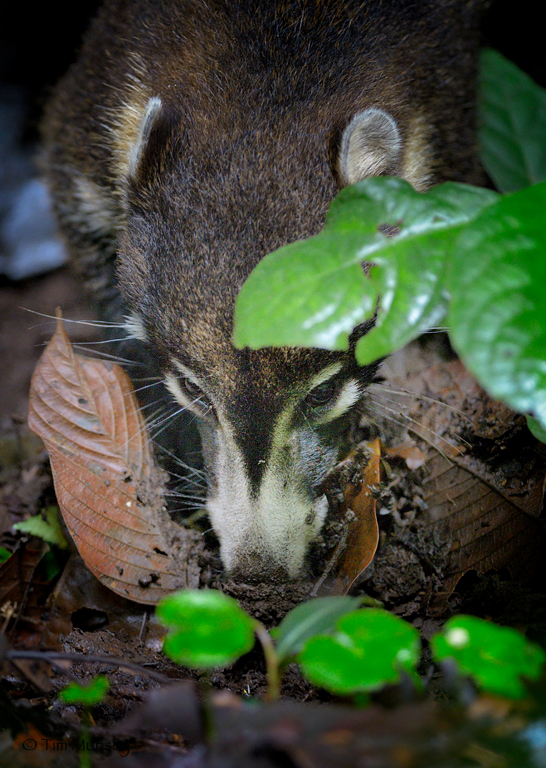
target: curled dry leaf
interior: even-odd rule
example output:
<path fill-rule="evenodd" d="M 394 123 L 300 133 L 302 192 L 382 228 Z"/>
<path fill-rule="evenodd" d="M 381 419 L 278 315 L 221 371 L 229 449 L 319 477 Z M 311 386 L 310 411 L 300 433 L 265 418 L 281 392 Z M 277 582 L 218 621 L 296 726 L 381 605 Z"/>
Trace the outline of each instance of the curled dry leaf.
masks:
<path fill-rule="evenodd" d="M 29 427 L 43 439 L 49 453 L 58 502 L 67 528 L 88 568 L 104 584 L 118 594 L 140 603 L 155 604 L 168 593 L 180 588 L 195 588 L 200 580 L 197 559 L 201 545 L 198 534 L 174 524 L 168 516 L 163 503 L 164 473 L 155 466 L 145 427 L 129 378 L 118 365 L 81 356 L 74 353 L 59 316 L 56 331 L 36 367 L 31 384 L 29 411 Z"/>
<path fill-rule="evenodd" d="M 373 494 L 373 487 L 378 485 L 380 478 L 380 444 L 378 438 L 369 444 L 370 452 L 369 460 L 363 471 L 361 484 L 355 485 L 349 484 L 345 492 L 345 501 L 347 505 L 355 514 L 355 518 L 349 526 L 346 548 L 337 574 L 334 592 L 345 595 L 358 578 L 371 562 L 377 549 L 379 538 L 379 532 L 376 514 L 376 500 Z"/>
<path fill-rule="evenodd" d="M 343 496 L 342 513 L 350 510 L 354 516 L 348 527 L 333 556 L 333 578 L 328 575 L 332 564 L 327 567 L 326 573 L 315 587 L 314 594 L 323 595 L 343 595 L 347 593 L 371 562 L 376 552 L 379 539 L 379 531 L 376 514 L 376 499 L 373 492 L 380 480 L 380 443 L 378 438 L 367 445 L 367 463 L 363 463 L 351 456 L 339 465 L 354 466 L 354 474 L 360 476 L 346 485 Z"/>

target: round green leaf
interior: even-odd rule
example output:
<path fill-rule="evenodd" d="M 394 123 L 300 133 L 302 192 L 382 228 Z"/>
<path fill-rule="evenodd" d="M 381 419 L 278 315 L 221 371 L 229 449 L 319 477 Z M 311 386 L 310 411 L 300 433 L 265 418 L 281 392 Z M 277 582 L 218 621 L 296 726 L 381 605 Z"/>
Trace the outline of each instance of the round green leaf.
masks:
<path fill-rule="evenodd" d="M 164 643 L 163 650 L 171 659 L 186 666 L 202 669 L 224 666 L 230 663 L 251 649 L 254 643 L 254 621 L 239 606 L 236 600 L 220 592 L 213 590 L 188 590 L 175 593 L 163 599 L 158 605 L 156 611 L 159 620 L 170 629 Z"/>
<path fill-rule="evenodd" d="M 343 616 L 336 624 L 336 631 L 329 635 L 317 636 L 308 640 L 297 658 L 305 675 L 314 683 L 337 694 L 348 694 L 360 691 L 371 691 L 399 680 L 402 670 L 414 675 L 420 652 L 420 635 L 410 624 L 382 609 L 362 609 Z"/>
<path fill-rule="evenodd" d="M 288 245 L 269 255 L 258 264 L 240 291 L 236 304 L 234 342 L 236 346 L 256 348 L 267 346 L 310 346 L 331 349 L 345 349 L 348 345 L 348 338 L 354 327 L 372 316 L 377 299 L 375 291 L 366 279 L 359 264 L 344 262 L 348 245 L 339 238 L 326 233 Z"/>
<path fill-rule="evenodd" d="M 361 598 L 346 596 L 334 596 L 317 598 L 302 603 L 292 610 L 284 617 L 279 626 L 272 630 L 271 634 L 276 643 L 276 649 L 279 661 L 283 660 L 298 653 L 309 638 L 332 629 L 339 618 L 359 607 L 361 603 Z"/>
<path fill-rule="evenodd" d="M 449 286 L 452 296 L 448 319 L 451 341 L 466 365 L 488 392 L 517 411 L 533 415 L 542 425 L 546 426 L 546 302 L 543 295 L 546 282 L 546 229 L 543 224 L 546 207 L 546 181 L 504 198 L 480 214 L 475 221 L 461 232 L 457 242 L 457 257 L 449 273 Z"/>
<path fill-rule="evenodd" d="M 513 698 L 521 698 L 525 696 L 526 690 L 520 678 L 536 679 L 540 676 L 546 655 L 541 648 L 513 629 L 498 626 L 472 616 L 458 616 L 451 619 L 445 624 L 442 633 L 435 635 L 431 641 L 433 656 L 437 662 L 450 657 L 455 660 L 462 672 L 472 676 L 480 687 L 490 692 Z"/>

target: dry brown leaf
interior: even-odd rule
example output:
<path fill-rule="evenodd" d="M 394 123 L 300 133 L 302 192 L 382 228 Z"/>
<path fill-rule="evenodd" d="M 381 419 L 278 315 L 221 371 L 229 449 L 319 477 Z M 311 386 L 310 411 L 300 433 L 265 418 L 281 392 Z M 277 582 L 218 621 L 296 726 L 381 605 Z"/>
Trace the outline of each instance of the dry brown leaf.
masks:
<path fill-rule="evenodd" d="M 345 502 L 348 508 L 354 512 L 356 516 L 349 526 L 346 547 L 336 576 L 336 580 L 331 594 L 346 594 L 355 582 L 371 562 L 377 549 L 379 538 L 379 532 L 376 514 L 376 500 L 372 492 L 373 487 L 378 485 L 380 478 L 380 444 L 378 438 L 369 444 L 370 454 L 369 460 L 363 471 L 362 482 L 357 486 L 349 484 L 345 492 Z"/>
<path fill-rule="evenodd" d="M 337 476 L 334 484 L 343 494 L 337 513 L 344 524 L 344 529 L 324 571 L 311 593 L 312 596 L 322 596 L 343 595 L 347 593 L 371 562 L 376 552 L 379 539 L 379 532 L 376 515 L 376 501 L 373 488 L 378 486 L 380 476 L 380 441 L 376 439 L 370 443 L 362 444 L 337 466 Z M 365 452 L 361 450 L 365 444 Z"/>
<path fill-rule="evenodd" d="M 36 367 L 31 384 L 29 411 L 29 427 L 43 439 L 49 453 L 57 498 L 66 526 L 87 566 L 101 582 L 118 594 L 141 603 L 155 604 L 165 595 L 178 588 L 197 587 L 199 579 L 197 560 L 200 539 L 196 533 L 177 526 L 169 519 L 163 503 L 164 474 L 155 467 L 142 417 L 128 377 L 120 366 L 74 354 L 59 317 L 56 331 Z"/>
<path fill-rule="evenodd" d="M 542 524 L 538 519 L 543 503 L 546 466 L 544 459 L 534 449 L 536 442 L 524 427 L 522 419 L 504 406 L 491 400 L 458 360 L 432 366 L 419 376 L 403 381 L 404 390 L 414 390 L 425 398 L 403 398 L 412 433 L 427 441 L 419 446 L 426 455 L 422 493 L 432 522 L 447 530 L 453 544 L 441 591 L 435 595 L 432 605 L 434 612 L 443 612 L 450 595 L 463 575 L 471 570 L 483 574 L 490 570 L 508 569 L 514 578 L 530 582 L 542 567 L 542 552 L 546 543 Z M 416 440 L 410 436 L 401 444 L 389 450 L 389 454 L 406 459 L 415 454 Z M 439 400 L 449 404 L 446 409 Z"/>

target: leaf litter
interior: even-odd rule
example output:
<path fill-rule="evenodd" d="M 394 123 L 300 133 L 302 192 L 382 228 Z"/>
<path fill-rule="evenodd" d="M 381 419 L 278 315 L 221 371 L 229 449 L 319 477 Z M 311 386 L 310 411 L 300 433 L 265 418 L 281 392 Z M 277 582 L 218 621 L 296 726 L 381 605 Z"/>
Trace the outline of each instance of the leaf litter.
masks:
<path fill-rule="evenodd" d="M 383 387 L 383 420 L 375 446 L 366 422 L 354 434 L 362 443 L 352 458 L 341 465 L 328 490 L 333 510 L 315 554 L 314 578 L 309 582 L 275 587 L 236 584 L 217 575 L 214 560 L 202 553 L 203 537 L 192 530 L 201 553 L 192 555 L 200 586 L 218 586 L 241 599 L 243 607 L 272 625 L 291 607 L 307 597 L 324 573 L 325 559 L 333 562 L 323 582 L 334 593 L 348 590 L 375 595 L 398 614 L 411 618 L 424 634 L 436 614 L 446 615 L 460 604 L 456 585 L 470 573 L 510 572 L 511 577 L 532 584 L 538 573 L 532 554 L 544 535 L 536 527 L 544 486 L 544 455 L 537 443 L 527 436 L 518 417 L 490 402 L 455 361 L 435 360 L 424 375 L 391 359 L 392 368 Z M 253 766 L 256 749 L 264 756 L 260 765 L 275 765 L 279 753 L 296 766 L 354 765 L 354 759 L 373 759 L 377 765 L 462 765 L 457 753 L 467 748 L 470 724 L 439 719 L 435 707 L 411 705 L 402 734 L 399 707 L 392 722 L 387 723 L 384 710 L 374 708 L 352 727 L 343 716 L 344 738 L 339 741 L 339 708 L 301 709 L 271 708 L 250 722 L 247 706 L 223 691 L 213 701 L 218 733 L 217 746 L 202 759 L 204 719 L 195 691 L 177 689 L 178 684 L 154 690 L 168 712 L 180 712 L 175 728 L 188 735 L 181 741 L 156 730 L 147 703 L 133 709 L 134 721 L 123 721 L 128 701 L 145 702 L 156 684 L 97 664 L 72 665 L 72 673 L 84 681 L 97 672 L 106 672 L 114 683 L 106 705 L 97 706 L 95 736 L 111 741 L 111 719 L 118 720 L 116 731 L 134 747 L 137 730 L 145 750 L 135 764 L 147 765 L 158 740 L 197 766 Z M 70 488 L 63 500 L 87 503 L 113 485 L 122 527 L 128 528 L 127 510 L 144 515 L 140 523 L 149 541 L 160 542 L 160 562 L 168 561 L 167 578 L 181 578 L 171 560 L 173 549 L 164 508 L 164 477 L 154 465 L 150 450 L 135 437 L 136 448 L 124 446 L 120 436 L 143 435 L 142 422 L 127 406 L 127 391 L 110 364 L 99 374 L 89 359 L 76 356 L 77 377 L 68 376 L 69 394 L 44 404 L 41 392 L 36 419 L 42 422 L 53 447 L 52 467 Z M 98 581 L 72 557 L 58 584 L 41 627 L 51 645 L 87 655 L 121 656 L 162 671 L 174 680 L 194 676 L 160 656 L 161 632 L 147 608 L 122 599 L 128 589 L 140 597 L 163 587 L 164 574 L 145 585 L 136 576 L 129 588 L 124 575 L 112 571 L 104 554 L 97 557 Z M 260 657 L 253 651 L 229 669 L 212 674 L 212 685 L 246 696 L 263 692 L 265 681 Z M 351 567 L 338 544 L 359 526 L 355 497 L 363 497 L 369 525 L 379 513 L 379 551 L 368 566 L 376 544 L 359 540 L 362 557 Z M 296 670 L 289 669 L 282 694 L 294 699 L 326 701 L 330 698 L 305 682 Z M 80 447 L 93 467 L 82 472 L 85 479 L 71 488 L 71 472 L 61 467 L 65 458 L 72 470 Z M 76 415 L 76 435 L 55 439 L 51 434 L 51 422 L 67 420 L 65 408 Z M 96 535 L 102 544 L 117 539 L 98 514 L 92 523 L 90 550 Z M 419 752 L 428 732 L 446 733 L 440 754 Z M 53 716 L 60 716 L 65 735 L 78 723 L 59 703 Z M 126 409 L 120 425 L 115 420 L 111 380 Z M 59 370 L 54 367 L 36 380 L 41 388 L 58 380 Z M 144 575 L 159 572 L 154 560 L 154 568 L 144 559 Z M 346 485 L 353 485 L 352 498 L 344 504 Z M 368 735 L 380 728 L 385 735 L 377 741 Z M 132 554 L 132 536 L 121 544 Z M 68 354 L 62 343 L 62 374 Z M 81 382 L 82 371 L 90 372 L 87 384 Z M 502 537 L 514 529 L 509 546 Z M 101 419 L 87 407 L 93 401 Z M 471 749 L 481 749 L 473 735 Z"/>

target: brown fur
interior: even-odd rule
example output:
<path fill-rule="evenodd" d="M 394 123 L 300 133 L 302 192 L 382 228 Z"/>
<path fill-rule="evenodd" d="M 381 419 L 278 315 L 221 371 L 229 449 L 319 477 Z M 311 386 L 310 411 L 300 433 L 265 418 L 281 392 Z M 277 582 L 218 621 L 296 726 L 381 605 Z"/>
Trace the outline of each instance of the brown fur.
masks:
<path fill-rule="evenodd" d="M 105 316 L 117 318 L 134 311 L 142 322 L 158 372 L 173 371 L 173 360 L 179 361 L 211 386 L 238 431 L 234 438 L 247 450 L 250 474 L 258 480 L 270 440 L 271 415 L 281 413 L 295 393 L 304 399 L 308 382 L 329 363 L 343 359 L 346 377 L 357 375 L 352 355 L 314 350 L 235 350 L 231 343 L 234 303 L 240 286 L 262 256 L 284 244 L 312 235 L 321 229 L 329 204 L 340 187 L 339 152 L 345 128 L 356 114 L 370 108 L 386 111 L 396 122 L 402 149 L 392 169 L 421 190 L 443 180 L 480 181 L 474 138 L 474 98 L 479 0 L 107 0 L 85 39 L 79 59 L 58 86 L 44 118 L 45 167 L 58 217 L 73 260 L 96 295 Z M 149 125 L 143 120 L 150 99 L 160 97 L 162 106 Z M 374 370 L 361 374 L 364 385 Z"/>

